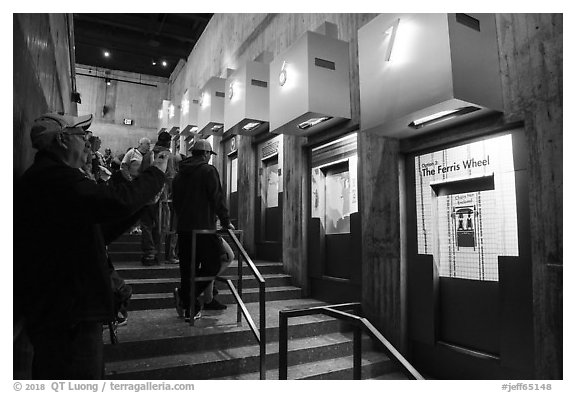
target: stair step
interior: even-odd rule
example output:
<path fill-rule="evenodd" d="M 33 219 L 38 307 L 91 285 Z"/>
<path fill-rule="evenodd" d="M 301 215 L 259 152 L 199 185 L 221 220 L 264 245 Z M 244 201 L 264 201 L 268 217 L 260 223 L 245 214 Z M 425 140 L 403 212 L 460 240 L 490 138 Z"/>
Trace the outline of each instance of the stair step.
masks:
<path fill-rule="evenodd" d="M 128 324 L 118 328 L 119 343 L 115 345 L 105 344 L 105 357 L 107 361 L 130 359 L 187 352 L 193 350 L 206 350 L 255 344 L 255 339 L 245 319 L 238 325 L 237 320 L 236 307 L 231 306 L 222 311 L 204 311 L 201 319 L 197 320 L 193 327 L 178 317 L 174 309 L 145 310 L 129 312 Z M 306 337 L 316 334 L 330 333 L 350 329 L 333 318 L 319 314 L 290 319 L 288 334 L 290 338 Z M 313 299 L 290 299 L 292 300 L 270 301 L 266 303 L 266 324 L 267 342 L 278 340 L 279 310 L 301 308 L 326 304 Z M 250 303 L 246 305 L 255 323 L 259 326 L 259 303 Z M 104 332 L 104 343 L 109 343 L 108 332 Z"/>
<path fill-rule="evenodd" d="M 124 252 L 128 251 L 133 252 L 137 252 L 141 251 L 141 243 L 139 239 L 137 240 L 139 241 L 134 241 L 126 242 L 116 241 L 112 243 L 108 246 L 108 252 L 109 254 L 113 254 L 119 252 Z"/>
<path fill-rule="evenodd" d="M 219 378 L 246 372 L 256 372 L 259 368 L 259 345 L 250 345 L 239 347 L 229 347 L 219 350 L 198 351 L 148 358 L 107 363 L 106 368 L 107 377 L 113 379 L 204 379 Z M 312 358 L 315 362 L 308 365 L 315 365 L 327 360 L 333 363 L 339 356 L 344 356 L 352 351 L 351 333 L 332 333 L 319 336 L 295 339 L 289 340 L 289 362 L 299 364 L 308 363 Z M 267 346 L 266 366 L 272 370 L 278 368 L 278 342 L 269 342 Z M 369 358 L 375 363 L 374 359 L 377 358 L 382 372 L 386 372 L 385 367 L 392 370 L 392 363 L 382 353 L 378 356 L 373 355 Z M 343 364 L 339 369 L 326 365 L 322 370 L 331 370 L 332 375 L 339 371 L 345 379 L 346 367 L 343 360 Z"/>
<path fill-rule="evenodd" d="M 125 262 L 117 262 L 113 260 L 113 265 L 123 279 L 171 278 L 180 278 L 179 264 L 167 264 L 161 263 L 160 265 L 148 266 L 143 266 L 139 261 Z M 282 262 L 271 262 L 258 260 L 253 262 L 261 274 L 284 274 Z M 225 270 L 224 275 L 237 275 L 237 261 L 233 261 L 229 267 Z M 243 262 L 243 275 L 247 277 L 253 277 L 250 268 Z"/>
<path fill-rule="evenodd" d="M 131 285 L 134 294 L 140 294 L 164 292 L 170 292 L 176 287 L 180 286 L 180 278 L 174 277 L 172 278 L 158 278 L 136 279 L 126 279 L 126 283 Z M 266 281 L 266 287 L 288 286 L 291 285 L 291 276 L 284 274 L 264 274 L 263 277 Z M 258 287 L 258 281 L 251 276 L 243 276 L 242 285 L 243 285 L 243 289 L 254 288 Z M 226 284 L 218 282 L 217 285 L 219 289 L 227 288 Z M 233 279 L 233 283 L 237 288 L 237 279 Z M 234 276 L 223 276 L 223 278 L 231 278 Z"/>
<path fill-rule="evenodd" d="M 289 353 L 289 366 L 287 372 L 287 379 L 292 380 L 349 380 L 353 379 L 353 359 L 352 355 L 293 365 L 290 359 L 291 353 Z M 402 380 L 408 379 L 404 374 L 398 371 L 390 359 L 382 353 L 372 350 L 362 350 L 361 379 L 379 379 Z M 256 372 L 237 374 L 216 378 L 220 380 L 257 380 L 261 377 L 259 371 Z M 278 380 L 279 371 L 277 367 L 267 370 L 266 380 Z"/>
<path fill-rule="evenodd" d="M 168 293 L 160 293 L 134 294 L 131 299 L 129 305 L 129 310 L 140 310 L 153 309 L 170 308 L 174 307 L 174 301 L 173 292 Z M 266 301 L 292 299 L 301 297 L 301 288 L 293 286 L 281 286 L 279 287 L 266 287 Z M 259 288 L 243 288 L 242 300 L 246 303 L 258 302 L 259 298 Z M 225 304 L 235 304 L 235 301 L 229 289 L 220 290 L 218 297 L 219 301 Z"/>
<path fill-rule="evenodd" d="M 120 242 L 120 243 L 124 242 L 133 243 L 137 243 L 139 244 L 141 240 L 141 234 L 135 234 L 133 235 L 126 233 L 118 237 L 112 244 Z"/>

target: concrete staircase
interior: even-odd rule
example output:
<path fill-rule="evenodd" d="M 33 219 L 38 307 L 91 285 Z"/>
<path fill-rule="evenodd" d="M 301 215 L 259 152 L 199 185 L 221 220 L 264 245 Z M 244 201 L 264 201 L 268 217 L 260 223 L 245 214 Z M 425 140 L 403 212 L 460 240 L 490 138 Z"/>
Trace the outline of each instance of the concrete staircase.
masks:
<path fill-rule="evenodd" d="M 120 275 L 132 286 L 134 293 L 131 301 L 128 324 L 118 328 L 119 344 L 110 345 L 108 332 L 104 331 L 106 372 L 107 379 L 151 380 L 190 379 L 259 379 L 259 347 L 245 320 L 239 327 L 236 321 L 236 306 L 229 290 L 219 283 L 219 300 L 229 306 L 225 311 L 203 311 L 203 317 L 192 327 L 176 315 L 172 292 L 179 282 L 179 265 L 165 265 L 145 267 L 140 264 L 139 236 L 125 235 L 109 247 L 111 258 Z M 352 379 L 352 333 L 346 325 L 330 317 L 315 315 L 290 319 L 288 350 L 288 379 Z M 322 305 L 320 300 L 301 298 L 301 289 L 291 285 L 291 278 L 283 272 L 281 262 L 254 261 L 266 281 L 267 379 L 278 379 L 278 312 L 283 309 Z M 362 379 L 406 379 L 382 352 L 375 350 L 370 339 L 365 335 L 362 345 Z M 243 298 L 254 321 L 258 326 L 259 312 L 257 285 L 247 267 L 243 267 Z M 233 275 L 238 271 L 235 261 L 224 275 Z"/>

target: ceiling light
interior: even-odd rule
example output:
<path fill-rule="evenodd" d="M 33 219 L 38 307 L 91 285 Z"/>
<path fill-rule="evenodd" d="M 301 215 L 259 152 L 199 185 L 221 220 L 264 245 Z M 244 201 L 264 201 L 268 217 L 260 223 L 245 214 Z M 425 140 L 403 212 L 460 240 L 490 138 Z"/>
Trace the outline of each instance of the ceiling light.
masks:
<path fill-rule="evenodd" d="M 413 121 L 407 126 L 415 129 L 419 129 L 426 126 L 449 120 L 462 115 L 474 112 L 480 109 L 480 108 L 472 106 L 467 106 L 458 109 L 443 111 Z"/>
<path fill-rule="evenodd" d="M 104 57 L 109 57 L 110 55 L 111 54 L 107 51 L 104 51 Z"/>
<path fill-rule="evenodd" d="M 246 131 L 250 131 L 258 127 L 261 123 L 257 122 L 250 122 L 243 126 L 242 129 Z"/>
<path fill-rule="evenodd" d="M 162 61 L 162 66 L 166 67 L 167 66 L 167 62 L 166 61 Z"/>
<path fill-rule="evenodd" d="M 152 60 L 152 64 L 154 67 L 157 63 L 156 60 Z"/>
<path fill-rule="evenodd" d="M 303 130 L 312 127 L 316 125 L 332 118 L 333 117 L 322 117 L 318 118 L 313 118 L 299 124 L 298 123 L 298 128 Z"/>

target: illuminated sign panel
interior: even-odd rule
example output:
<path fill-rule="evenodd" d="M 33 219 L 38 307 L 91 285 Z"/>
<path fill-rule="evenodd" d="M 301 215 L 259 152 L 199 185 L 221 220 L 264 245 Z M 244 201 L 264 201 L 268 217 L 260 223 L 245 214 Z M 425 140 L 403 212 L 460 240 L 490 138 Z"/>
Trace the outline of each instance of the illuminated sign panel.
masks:
<path fill-rule="evenodd" d="M 418 240 L 418 253 L 433 255 L 441 277 L 460 278 L 487 281 L 498 281 L 498 256 L 518 256 L 518 241 L 515 178 L 511 135 L 507 135 L 417 156 L 415 162 L 416 200 Z"/>

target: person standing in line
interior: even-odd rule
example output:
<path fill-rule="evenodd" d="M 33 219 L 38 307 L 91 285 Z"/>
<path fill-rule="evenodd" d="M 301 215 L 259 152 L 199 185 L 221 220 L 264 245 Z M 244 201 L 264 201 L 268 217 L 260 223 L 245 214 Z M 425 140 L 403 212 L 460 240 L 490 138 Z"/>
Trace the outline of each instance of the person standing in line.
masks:
<path fill-rule="evenodd" d="M 145 203 L 162 189 L 165 179 L 167 156 L 158 156 L 151 168 L 140 175 L 138 179 L 116 186 L 112 184 L 98 184 L 86 177 L 80 170 L 91 153 L 86 131 L 92 120 L 92 115 L 78 117 L 49 113 L 36 119 L 31 129 L 31 145 L 38 150 L 32 165 L 15 184 L 14 225 L 14 244 L 19 253 L 14 260 L 14 319 L 33 345 L 32 378 L 45 380 L 102 379 L 104 371 L 102 325 L 113 320 L 113 295 L 105 246 L 118 237 L 134 222 Z"/>
<path fill-rule="evenodd" d="M 168 156 L 168 160 L 165 185 L 160 193 L 154 197 L 144 209 L 140 220 L 142 235 L 141 239 L 142 255 L 141 261 L 144 266 L 159 265 L 158 255 L 162 245 L 162 230 L 159 218 L 160 204 L 166 200 L 175 174 L 175 159 L 169 148 L 171 139 L 170 133 L 162 132 L 158 135 L 158 139 L 152 151 L 150 151 L 143 156 L 140 172 L 146 170 L 151 164 L 155 156 L 163 152 Z"/>
<path fill-rule="evenodd" d="M 195 284 L 194 304 L 191 304 L 190 283 L 190 278 L 192 263 L 191 249 L 192 245 L 192 231 L 196 229 L 216 229 L 217 216 L 223 228 L 235 229 L 230 221 L 217 169 L 208 163 L 212 155 L 216 154 L 207 140 L 199 140 L 192 146 L 192 156 L 182 161 L 178 173 L 173 182 L 173 202 L 177 220 L 178 244 L 178 251 L 180 264 L 181 286 L 174 291 L 177 312 L 180 315 L 184 314 L 184 321 L 189 322 L 192 314 L 195 319 L 200 317 L 201 307 L 198 297 L 211 283 L 203 280 Z M 197 237 L 195 268 L 198 276 L 215 276 L 220 272 L 222 261 L 229 259 L 220 236 L 204 234 Z M 218 302 L 215 298 L 211 302 Z"/>
<path fill-rule="evenodd" d="M 120 166 L 120 170 L 122 174 L 127 180 L 131 181 L 138 176 L 141 162 L 142 164 L 143 155 L 147 153 L 150 149 L 150 145 L 151 143 L 149 138 L 144 137 L 139 140 L 139 147 L 128 149 L 123 158 Z"/>
<path fill-rule="evenodd" d="M 110 148 L 106 148 L 105 151 L 105 153 L 103 157 L 105 164 L 105 166 L 109 169 L 111 169 L 111 163 L 113 159 L 112 153 Z"/>

